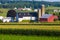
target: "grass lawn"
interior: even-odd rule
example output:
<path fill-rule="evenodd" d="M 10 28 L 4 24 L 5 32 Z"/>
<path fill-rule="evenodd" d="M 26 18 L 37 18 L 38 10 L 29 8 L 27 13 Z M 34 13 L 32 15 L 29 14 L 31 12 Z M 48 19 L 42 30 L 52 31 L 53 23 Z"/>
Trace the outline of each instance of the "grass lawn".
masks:
<path fill-rule="evenodd" d="M 8 35 L 0 34 L 0 40 L 60 40 L 60 35 L 59 37 L 49 36 L 32 36 L 20 35 Z"/>
<path fill-rule="evenodd" d="M 6 9 L 0 8 L 0 12 L 1 10 L 0 15 L 1 16 L 6 17 L 8 10 L 9 10 L 11 9 Z M 2 12 L 2 13 L 1 14 L 1 12 Z"/>
<path fill-rule="evenodd" d="M 60 7 L 48 6 L 50 7 L 45 8 L 48 9 L 60 9 Z"/>

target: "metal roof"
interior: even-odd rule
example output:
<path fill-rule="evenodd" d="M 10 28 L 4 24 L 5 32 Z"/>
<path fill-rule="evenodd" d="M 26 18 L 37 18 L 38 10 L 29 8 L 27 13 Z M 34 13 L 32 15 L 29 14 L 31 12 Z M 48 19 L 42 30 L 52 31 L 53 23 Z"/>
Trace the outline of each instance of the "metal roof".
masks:
<path fill-rule="evenodd" d="M 44 16 L 43 14 L 41 18 L 50 18 L 48 17 L 52 16 L 52 14 L 44 14 Z"/>
<path fill-rule="evenodd" d="M 19 12 L 18 15 L 19 17 L 23 17 L 24 15 L 24 17 L 29 16 L 37 17 L 38 15 L 38 13 L 34 12 L 25 13 Z"/>

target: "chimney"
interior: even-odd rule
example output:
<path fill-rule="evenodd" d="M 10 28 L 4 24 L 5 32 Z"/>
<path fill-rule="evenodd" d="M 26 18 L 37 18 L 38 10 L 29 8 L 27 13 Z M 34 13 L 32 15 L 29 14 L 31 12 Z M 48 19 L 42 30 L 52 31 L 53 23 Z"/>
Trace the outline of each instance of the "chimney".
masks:
<path fill-rule="evenodd" d="M 41 16 L 45 14 L 45 6 L 46 5 L 42 4 L 41 12 Z"/>

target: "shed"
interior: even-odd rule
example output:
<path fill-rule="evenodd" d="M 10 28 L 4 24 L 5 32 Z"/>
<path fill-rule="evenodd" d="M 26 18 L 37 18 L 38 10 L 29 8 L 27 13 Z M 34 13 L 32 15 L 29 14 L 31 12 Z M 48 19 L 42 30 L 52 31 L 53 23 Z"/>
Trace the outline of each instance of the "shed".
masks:
<path fill-rule="evenodd" d="M 43 15 L 42 15 L 41 19 L 40 17 L 40 22 L 54 22 L 55 16 L 51 14 L 45 14 Z"/>

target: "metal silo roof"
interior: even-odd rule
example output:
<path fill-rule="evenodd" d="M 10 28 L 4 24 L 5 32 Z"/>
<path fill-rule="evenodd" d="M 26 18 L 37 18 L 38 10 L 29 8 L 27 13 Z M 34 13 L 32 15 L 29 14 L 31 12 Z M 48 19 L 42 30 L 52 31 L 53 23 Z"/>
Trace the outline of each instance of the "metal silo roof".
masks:
<path fill-rule="evenodd" d="M 44 16 L 43 14 L 41 18 L 50 18 L 48 17 L 52 16 L 52 14 L 44 14 Z"/>

